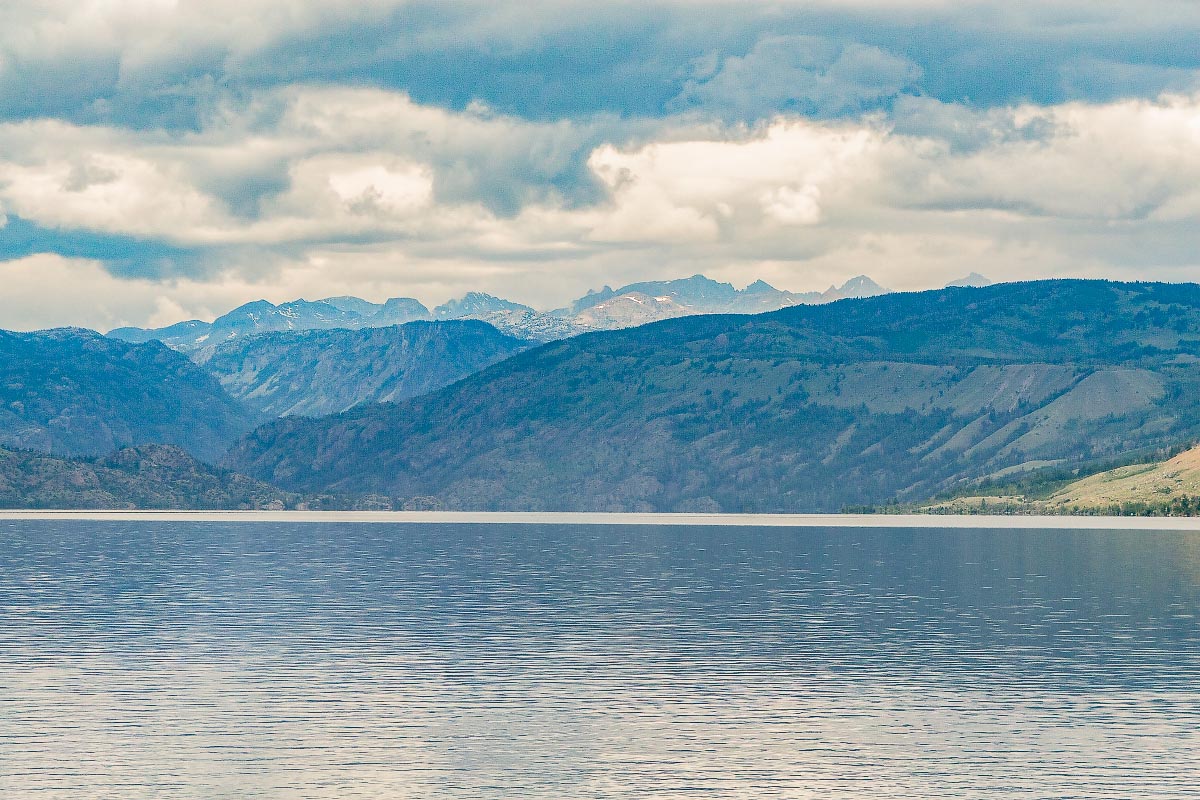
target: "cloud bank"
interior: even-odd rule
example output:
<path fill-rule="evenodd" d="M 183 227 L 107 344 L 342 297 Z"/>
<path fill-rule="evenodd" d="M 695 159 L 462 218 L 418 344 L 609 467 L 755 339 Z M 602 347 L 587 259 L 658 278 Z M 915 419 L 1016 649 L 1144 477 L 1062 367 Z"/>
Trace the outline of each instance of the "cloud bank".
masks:
<path fill-rule="evenodd" d="M 743 284 L 760 277 L 790 289 L 820 288 L 862 271 L 897 289 L 936 285 L 975 269 L 999 280 L 1065 275 L 1193 280 L 1200 276 L 1200 53 L 1176 45 L 1200 32 L 1200 11 L 1191 3 L 1145 3 L 1137 11 L 1080 4 L 864 2 L 797 4 L 676 2 L 622 6 L 371 3 L 206 3 L 98 0 L 87 3 L 9 3 L 0 12 L 0 221 L 0 327 L 140 324 L 210 316 L 242 301 L 354 293 L 378 299 L 406 293 L 434 303 L 475 288 L 550 307 L 603 283 L 704 273 Z"/>

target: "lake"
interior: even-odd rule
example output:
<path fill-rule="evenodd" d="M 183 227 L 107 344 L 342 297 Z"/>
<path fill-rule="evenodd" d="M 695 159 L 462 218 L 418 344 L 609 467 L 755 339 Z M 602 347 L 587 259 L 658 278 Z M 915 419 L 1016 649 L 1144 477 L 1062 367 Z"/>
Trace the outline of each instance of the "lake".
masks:
<path fill-rule="evenodd" d="M 11 520 L 0 522 L 0 798 L 59 798 L 1140 798 L 1196 797 L 1200 771 L 1200 534 L 1186 532 L 646 526 Z"/>

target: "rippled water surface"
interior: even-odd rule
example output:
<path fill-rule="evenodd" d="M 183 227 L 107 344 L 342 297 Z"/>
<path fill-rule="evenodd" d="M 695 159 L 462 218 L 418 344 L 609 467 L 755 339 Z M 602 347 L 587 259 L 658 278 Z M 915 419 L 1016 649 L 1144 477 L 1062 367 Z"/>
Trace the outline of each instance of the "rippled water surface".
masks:
<path fill-rule="evenodd" d="M 887 798 L 1195 798 L 1200 778 L 1200 536 L 1188 533 L 328 524 L 55 522 L 0 522 L 0 798 Z"/>

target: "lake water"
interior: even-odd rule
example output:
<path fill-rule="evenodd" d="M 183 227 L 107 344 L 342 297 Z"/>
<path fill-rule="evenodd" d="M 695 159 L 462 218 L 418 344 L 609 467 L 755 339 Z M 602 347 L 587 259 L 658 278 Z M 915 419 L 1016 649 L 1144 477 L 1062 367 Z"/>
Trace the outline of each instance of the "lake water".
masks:
<path fill-rule="evenodd" d="M 1200 535 L 1193 533 L 781 528 L 0 521 L 0 797 L 7 798 L 846 798 L 1195 798 L 1200 784 Z"/>

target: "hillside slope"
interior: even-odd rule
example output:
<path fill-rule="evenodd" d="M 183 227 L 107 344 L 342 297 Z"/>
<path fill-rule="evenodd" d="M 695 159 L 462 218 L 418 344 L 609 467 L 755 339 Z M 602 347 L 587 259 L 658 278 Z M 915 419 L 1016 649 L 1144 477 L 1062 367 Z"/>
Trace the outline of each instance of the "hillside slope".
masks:
<path fill-rule="evenodd" d="M 433 391 L 530 347 L 529 343 L 505 335 L 481 321 L 465 320 L 440 322 L 413 322 L 399 326 L 353 330 L 335 330 L 267 334 L 240 338 L 223 344 L 205 364 L 229 393 L 261 413 L 272 416 L 333 414 L 365 402 L 392 402 Z"/>
<path fill-rule="evenodd" d="M 1200 432 L 1200 286 L 1072 281 L 1048 281 L 895 295 L 792 308 L 765 315 L 685 317 L 630 330 L 589 334 L 524 353 L 434 394 L 393 406 L 365 406 L 326 420 L 290 420 L 262 427 L 232 450 L 228 465 L 290 489 L 383 493 L 399 499 L 429 495 L 450 508 L 627 510 L 836 511 L 845 506 L 928 497 L 964 479 L 1055 464 L 1083 463 L 1129 451 L 1178 443 Z"/>
<path fill-rule="evenodd" d="M 197 461 L 179 448 L 160 445 L 145 445 L 135 448 L 127 448 L 102 458 L 66 459 L 25 451 L 11 451 L 0 448 L 0 508 L 91 509 L 278 509 L 295 506 L 298 497 L 249 478 L 212 467 Z"/>
<path fill-rule="evenodd" d="M 1000 485 L 977 491 L 965 491 L 951 498 L 921 504 L 914 510 L 931 513 L 1091 514 L 1127 515 L 1131 514 L 1200 515 L 1200 447 L 1193 447 L 1165 460 L 1125 465 L 1071 480 L 1054 479 L 1054 473 L 1041 480 L 1031 478 L 1008 486 Z"/>
<path fill-rule="evenodd" d="M 1064 507 L 1108 508 L 1136 503 L 1158 504 L 1186 497 L 1200 501 L 1200 448 L 1191 448 L 1166 461 L 1144 465 L 1131 465 L 1080 479 L 1053 493 L 1048 499 L 1050 505 Z"/>
<path fill-rule="evenodd" d="M 160 443 L 177 445 L 202 458 L 213 459 L 261 420 L 228 395 L 213 377 L 182 355 L 157 342 L 131 344 L 79 329 L 61 329 L 31 333 L 0 332 L 0 446 L 28 449 L 60 455 L 101 455 L 129 445 Z"/>

